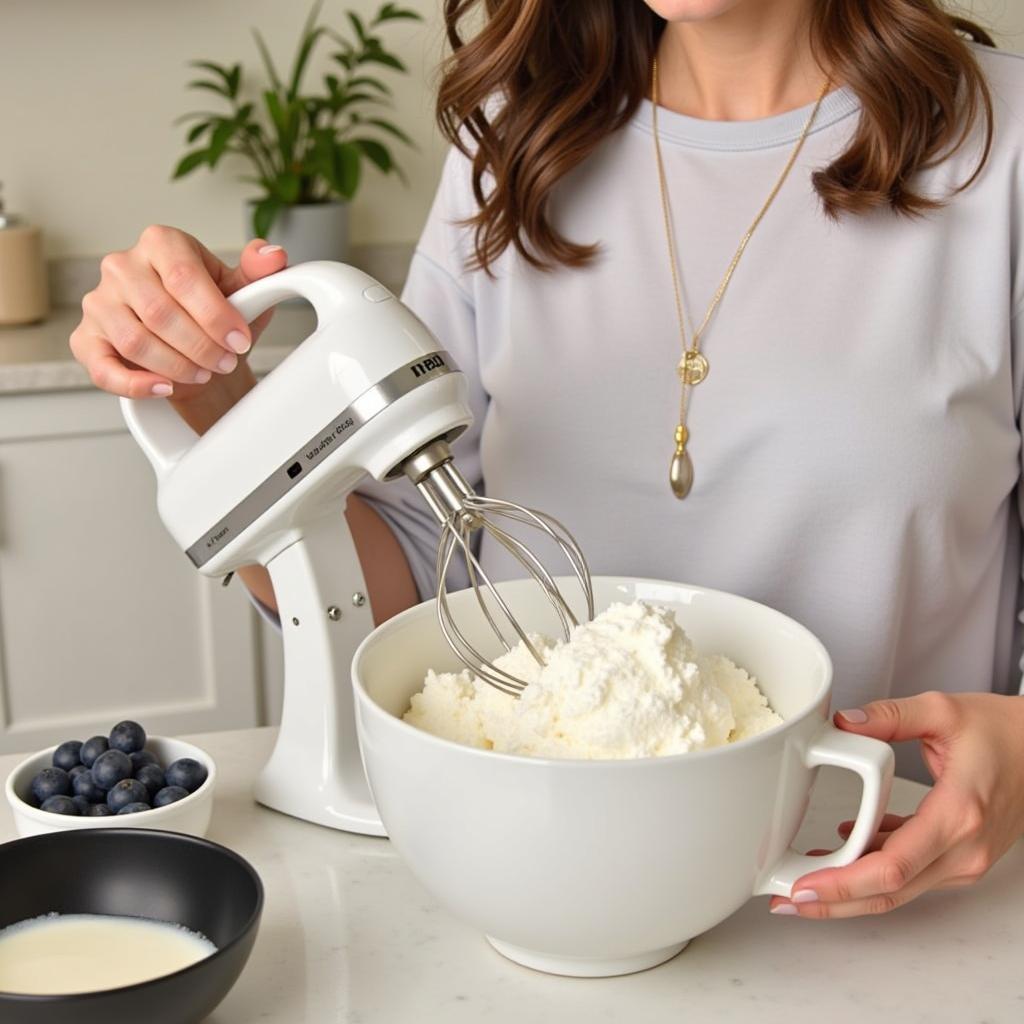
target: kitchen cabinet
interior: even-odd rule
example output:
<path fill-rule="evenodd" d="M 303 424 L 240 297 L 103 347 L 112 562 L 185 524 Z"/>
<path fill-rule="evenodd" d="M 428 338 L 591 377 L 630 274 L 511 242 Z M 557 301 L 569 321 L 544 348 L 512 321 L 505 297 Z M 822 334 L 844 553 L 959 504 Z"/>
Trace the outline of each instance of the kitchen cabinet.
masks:
<path fill-rule="evenodd" d="M 124 426 L 116 398 L 92 389 L 82 369 L 70 360 L 66 340 L 78 314 L 67 310 L 42 326 L 0 333 L 0 752 L 23 750 L 106 731 L 122 717 L 138 718 L 155 735 L 272 724 L 278 722 L 283 670 L 279 636 L 254 611 L 238 581 L 226 588 L 198 573 L 166 532 L 157 514 L 153 471 Z M 251 359 L 258 374 L 269 371 L 308 332 L 313 320 L 308 310 L 282 310 Z"/>
<path fill-rule="evenodd" d="M 5 396 L 0 403 L 0 751 L 30 749 L 59 739 L 103 733 L 125 715 L 140 719 L 151 732 L 165 734 L 199 729 L 253 726 L 265 721 L 258 669 L 261 661 L 257 618 L 237 584 L 227 589 L 197 573 L 163 528 L 155 512 L 155 483 L 150 467 L 125 428 L 116 400 L 104 393 L 81 391 Z"/>

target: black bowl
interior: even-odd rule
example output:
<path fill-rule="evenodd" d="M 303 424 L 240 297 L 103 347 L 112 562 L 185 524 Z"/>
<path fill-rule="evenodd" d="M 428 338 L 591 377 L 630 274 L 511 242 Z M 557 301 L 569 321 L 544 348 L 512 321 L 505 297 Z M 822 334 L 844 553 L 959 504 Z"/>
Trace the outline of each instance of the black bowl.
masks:
<path fill-rule="evenodd" d="M 63 831 L 0 844 L 0 928 L 48 913 L 123 915 L 174 922 L 205 935 L 217 946 L 217 953 L 174 973 L 123 988 L 59 996 L 0 993 L 0 1020 L 5 1024 L 103 1024 L 134 1019 L 150 1024 L 191 1024 L 210 1014 L 235 983 L 249 956 L 255 940 L 263 903 L 263 885 L 253 868 L 237 854 L 208 840 L 167 832 L 132 828 Z"/>

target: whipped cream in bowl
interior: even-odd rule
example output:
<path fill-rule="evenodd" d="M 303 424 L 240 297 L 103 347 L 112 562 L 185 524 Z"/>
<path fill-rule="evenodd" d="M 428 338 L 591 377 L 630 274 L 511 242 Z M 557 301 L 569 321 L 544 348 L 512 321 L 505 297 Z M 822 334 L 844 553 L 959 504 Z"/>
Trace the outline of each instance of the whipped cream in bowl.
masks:
<path fill-rule="evenodd" d="M 575 629 L 567 642 L 540 638 L 545 666 L 519 647 L 501 656 L 507 668 L 530 683 L 518 699 L 500 692 L 466 672 L 444 641 L 431 600 L 379 626 L 359 647 L 353 661 L 354 699 L 363 764 L 381 817 L 398 854 L 446 910 L 481 930 L 497 951 L 521 964 L 552 973 L 591 977 L 628 973 L 663 963 L 757 894 L 789 894 L 794 881 L 810 870 L 849 863 L 863 852 L 881 819 L 892 778 L 892 750 L 884 743 L 839 731 L 827 720 L 833 672 L 826 649 L 809 630 L 776 610 L 739 596 L 675 583 L 626 577 L 594 577 L 596 618 Z M 817 765 L 835 764 L 860 774 L 864 791 L 848 843 L 827 858 L 805 858 L 789 847 L 803 817 Z M 528 633 L 540 636 L 550 611 L 536 585 L 526 580 L 499 583 L 503 598 Z M 501 654 L 470 590 L 451 596 L 454 615 L 487 656 Z"/>
<path fill-rule="evenodd" d="M 576 627 L 566 642 L 540 636 L 530 638 L 546 664 L 540 665 L 523 643 L 496 659 L 497 666 L 530 683 L 519 699 L 508 697 L 465 669 L 456 673 L 428 671 L 422 691 L 413 695 L 404 720 L 432 734 L 478 748 L 531 756 L 593 759 L 667 756 L 715 747 L 752 736 L 782 723 L 753 678 L 724 655 L 700 656 L 670 607 L 636 601 L 613 603 L 591 621 Z"/>

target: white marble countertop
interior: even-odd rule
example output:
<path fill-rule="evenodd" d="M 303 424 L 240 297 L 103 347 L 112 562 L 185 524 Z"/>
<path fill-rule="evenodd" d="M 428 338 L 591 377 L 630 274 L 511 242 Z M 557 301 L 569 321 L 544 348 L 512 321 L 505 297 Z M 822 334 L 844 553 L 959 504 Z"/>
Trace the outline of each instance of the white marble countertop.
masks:
<path fill-rule="evenodd" d="M 68 306 L 55 309 L 47 320 L 39 324 L 19 327 L 0 327 L 0 395 L 89 388 L 93 387 L 86 372 L 74 359 L 70 352 L 68 338 L 82 316 L 80 308 Z M 315 318 L 311 309 L 304 305 L 279 307 L 265 332 L 249 357 L 256 374 L 266 373 L 280 362 L 315 327 Z"/>
<path fill-rule="evenodd" d="M 686 1022 L 781 1024 L 860 1024 L 872 1020 L 910 1024 L 1008 1024 L 1024 1020 L 1024 843 L 1019 843 L 975 888 L 929 895 L 888 916 L 822 923 L 769 915 L 766 898 L 753 899 L 731 918 L 693 941 L 679 957 L 653 970 L 621 978 L 585 980 L 545 976 L 505 961 L 478 934 L 443 911 L 408 872 L 387 841 L 335 832 L 262 809 L 251 800 L 250 785 L 273 742 L 273 730 L 261 729 L 189 737 L 214 757 L 219 770 L 211 839 L 232 847 L 252 862 L 266 885 L 266 908 L 253 956 L 236 986 L 209 1020 L 210 1024 L 525 1024 L 680 1024 Z M 798 847 L 835 845 L 834 824 L 855 813 L 857 783 L 850 774 L 828 770 L 821 775 Z M 924 795 L 925 787 L 898 779 L 892 809 L 908 814 Z M 0 807 L 0 842 L 15 838 L 8 806 Z M 18 756 L 0 756 L 0 780 L 17 764 Z"/>

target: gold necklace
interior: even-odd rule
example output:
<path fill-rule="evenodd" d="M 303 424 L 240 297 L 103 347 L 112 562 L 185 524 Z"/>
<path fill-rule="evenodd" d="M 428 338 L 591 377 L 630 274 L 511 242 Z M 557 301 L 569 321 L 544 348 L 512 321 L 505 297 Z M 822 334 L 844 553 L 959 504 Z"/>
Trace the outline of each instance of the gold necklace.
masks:
<path fill-rule="evenodd" d="M 827 80 L 805 123 L 786 164 L 763 205 L 742 238 L 699 326 L 692 334 L 691 342 L 687 345 L 685 321 L 679 277 L 677 254 L 668 198 L 668 193 L 658 131 L 658 64 L 653 57 L 651 76 L 652 128 L 666 238 L 668 249 L 683 354 L 676 369 L 681 383 L 679 422 L 675 430 L 675 450 L 670 464 L 669 481 L 673 494 L 680 500 L 687 496 L 693 484 L 694 474 L 692 461 L 687 450 L 689 435 L 686 422 L 691 389 L 706 379 L 709 371 L 708 360 L 700 349 L 701 339 L 753 234 L 781 189 L 798 157 L 830 84 Z"/>

